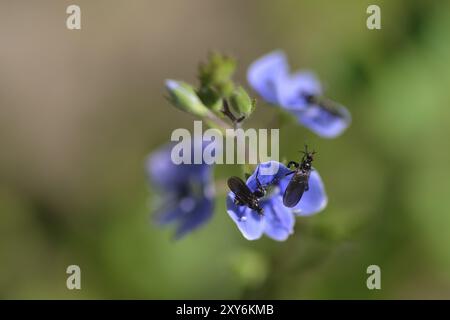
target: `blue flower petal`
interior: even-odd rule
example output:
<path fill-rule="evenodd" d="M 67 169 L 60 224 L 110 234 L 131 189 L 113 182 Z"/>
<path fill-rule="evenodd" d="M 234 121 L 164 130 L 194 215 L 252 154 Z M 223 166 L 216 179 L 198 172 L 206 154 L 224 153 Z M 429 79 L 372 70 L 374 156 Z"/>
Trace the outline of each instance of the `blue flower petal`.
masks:
<path fill-rule="evenodd" d="M 295 223 L 295 219 L 291 209 L 284 206 L 282 202 L 282 198 L 281 195 L 277 195 L 270 199 L 270 200 L 263 203 L 265 226 L 264 232 L 271 238 L 278 241 L 283 241 L 287 239 L 289 235 L 293 233 L 293 228 Z"/>
<path fill-rule="evenodd" d="M 231 191 L 227 197 L 227 212 L 232 219 L 236 224 L 244 237 L 249 240 L 254 240 L 258 239 L 262 236 L 264 229 L 264 222 L 263 215 L 259 215 L 256 211 L 252 210 L 246 206 L 239 206 L 234 203 L 234 195 Z"/>
<path fill-rule="evenodd" d="M 162 202 L 162 208 L 157 208 L 154 212 L 154 219 L 157 224 L 164 225 L 174 222 L 180 218 L 184 213 L 183 209 L 179 205 L 175 195 L 172 197 L 167 197 Z M 196 201 L 190 197 L 186 197 L 184 201 L 187 202 Z"/>
<path fill-rule="evenodd" d="M 281 163 L 274 161 L 270 161 L 259 164 L 252 175 L 247 179 L 247 184 L 252 191 L 255 191 L 257 187 L 256 176 L 259 171 L 258 179 L 264 187 L 272 184 L 276 184 L 285 177 L 285 175 L 291 171 L 285 166 Z M 277 169 L 276 172 L 272 172 L 271 174 L 263 174 L 265 173 L 264 169 L 266 169 L 268 172 L 271 171 L 270 168 Z"/>
<path fill-rule="evenodd" d="M 313 72 L 299 72 L 295 74 L 279 81 L 277 88 L 277 95 L 279 104 L 286 108 L 286 109 L 303 110 L 308 106 L 305 96 L 312 95 L 322 95 L 322 88 L 320 83 Z"/>
<path fill-rule="evenodd" d="M 278 81 L 287 75 L 289 69 L 285 54 L 279 50 L 265 55 L 251 64 L 247 73 L 247 79 L 249 83 L 257 93 L 267 101 L 267 102 L 275 104 L 278 102 L 277 97 L 277 87 Z"/>
<path fill-rule="evenodd" d="M 302 216 L 312 215 L 321 211 L 327 206 L 328 200 L 325 190 L 323 182 L 319 174 L 315 169 L 311 173 L 309 180 L 309 191 L 305 192 L 301 200 L 297 206 L 293 208 L 296 212 L 295 213 Z"/>
<path fill-rule="evenodd" d="M 176 173 L 178 167 L 174 165 L 171 160 L 171 146 L 167 145 L 154 152 L 147 158 L 146 165 L 146 170 L 152 182 L 156 185 L 162 188 L 167 189 L 174 184 L 178 184 L 185 178 Z"/>
<path fill-rule="evenodd" d="M 184 186 L 193 176 L 196 179 L 206 182 L 210 177 L 209 173 L 211 168 L 210 166 L 203 164 L 185 164 L 175 165 L 171 159 L 171 151 L 174 144 L 168 144 L 153 152 L 147 159 L 146 164 L 146 170 L 153 184 L 158 187 L 164 190 L 173 190 Z"/>
<path fill-rule="evenodd" d="M 147 160 L 146 165 L 147 173 L 155 187 L 161 191 L 162 201 L 162 207 L 155 214 L 156 222 L 162 225 L 173 223 L 177 225 L 175 237 L 179 238 L 199 227 L 211 218 L 213 211 L 214 188 L 212 182 L 212 166 L 204 164 L 185 164 L 175 165 L 171 159 L 171 152 L 173 144 L 169 144 L 159 149 L 151 154 Z"/>
<path fill-rule="evenodd" d="M 196 229 L 208 221 L 212 216 L 214 210 L 213 203 L 212 199 L 206 198 L 201 199 L 195 199 L 191 209 L 189 204 L 181 202 L 180 205 L 180 210 L 184 212 L 179 218 L 179 222 L 178 226 L 176 230 L 175 237 L 178 239 Z M 183 206 L 187 206 L 184 209 Z"/>
<path fill-rule="evenodd" d="M 337 115 L 334 114 L 321 107 L 313 105 L 302 111 L 292 111 L 300 123 L 323 138 L 334 138 L 342 134 L 351 122 L 351 116 L 348 110 L 344 106 L 339 106 L 337 110 L 339 114 Z"/>

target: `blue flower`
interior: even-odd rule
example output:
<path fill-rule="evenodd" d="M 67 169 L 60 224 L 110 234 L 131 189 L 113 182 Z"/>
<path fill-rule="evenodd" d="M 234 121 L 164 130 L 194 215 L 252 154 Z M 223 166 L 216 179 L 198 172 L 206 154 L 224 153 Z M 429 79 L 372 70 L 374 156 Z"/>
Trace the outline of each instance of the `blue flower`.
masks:
<path fill-rule="evenodd" d="M 351 120 L 351 116 L 348 110 L 344 107 L 323 97 L 323 93 L 321 84 L 313 73 L 304 71 L 291 74 L 289 72 L 289 66 L 285 54 L 281 51 L 275 51 L 262 57 L 251 64 L 248 70 L 247 77 L 249 83 L 260 96 L 269 103 L 278 105 L 295 115 L 300 124 L 308 128 L 320 136 L 328 138 L 333 138 L 341 134 L 350 124 Z"/>
<path fill-rule="evenodd" d="M 185 164 L 175 165 L 171 159 L 171 150 L 173 145 L 169 144 L 152 153 L 148 158 L 146 165 L 146 169 L 152 183 L 159 191 L 162 200 L 162 204 L 156 213 L 156 222 L 162 225 L 173 223 L 177 225 L 176 230 L 175 237 L 179 238 L 199 227 L 209 220 L 213 214 L 214 204 L 213 200 L 214 194 L 214 187 L 212 179 L 212 166 L 205 164 Z"/>
<path fill-rule="evenodd" d="M 305 192 L 299 203 L 293 208 L 289 208 L 284 206 L 282 197 L 287 186 L 293 175 L 285 176 L 292 171 L 281 163 L 277 163 L 278 167 L 278 171 L 274 174 L 264 175 L 259 172 L 261 168 L 273 167 L 273 161 L 263 163 L 259 164 L 255 171 L 248 179 L 246 184 L 253 193 L 257 187 L 256 175 L 258 174 L 258 178 L 262 186 L 268 190 L 266 196 L 260 199 L 260 205 L 263 209 L 263 215 L 257 212 L 244 205 L 239 205 L 235 203 L 235 196 L 233 192 L 230 192 L 227 197 L 227 211 L 229 215 L 235 223 L 245 238 L 249 240 L 255 240 L 260 238 L 264 234 L 273 239 L 279 241 L 285 241 L 291 233 L 292 235 L 295 221 L 294 214 L 299 215 L 311 215 L 324 209 L 327 203 L 327 198 L 322 180 L 316 170 L 313 170 L 309 179 L 309 190 Z"/>

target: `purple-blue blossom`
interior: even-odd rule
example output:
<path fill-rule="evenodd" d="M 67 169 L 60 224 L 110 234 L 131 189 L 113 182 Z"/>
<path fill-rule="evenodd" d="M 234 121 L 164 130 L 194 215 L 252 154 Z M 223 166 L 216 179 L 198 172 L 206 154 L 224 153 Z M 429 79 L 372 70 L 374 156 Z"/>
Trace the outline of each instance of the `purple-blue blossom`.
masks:
<path fill-rule="evenodd" d="M 301 124 L 320 136 L 327 138 L 334 138 L 341 134 L 351 124 L 351 116 L 348 110 L 343 106 L 324 98 L 321 84 L 313 72 L 302 71 L 290 74 L 289 67 L 286 56 L 283 51 L 275 51 L 260 58 L 251 64 L 248 70 L 247 75 L 248 82 L 257 93 L 268 103 L 280 106 L 294 115 Z"/>
<path fill-rule="evenodd" d="M 295 222 L 295 215 L 305 216 L 314 214 L 324 209 L 327 203 L 327 198 L 322 180 L 316 170 L 312 170 L 309 180 L 309 190 L 304 192 L 303 196 L 299 203 L 293 208 L 284 207 L 282 196 L 292 176 L 285 176 L 292 171 L 282 164 L 278 162 L 278 171 L 273 174 L 265 175 L 261 174 L 260 168 L 274 167 L 270 160 L 269 162 L 259 164 L 253 173 L 247 180 L 246 184 L 253 193 L 257 187 L 256 177 L 258 173 L 258 178 L 262 186 L 267 189 L 266 196 L 260 199 L 260 204 L 263 209 L 263 215 L 257 212 L 244 205 L 239 205 L 235 203 L 235 196 L 233 192 L 230 192 L 227 197 L 227 211 L 229 215 L 236 224 L 244 237 L 249 240 L 255 240 L 260 238 L 264 234 L 273 239 L 279 241 L 284 241 L 292 234 Z"/>
<path fill-rule="evenodd" d="M 205 164 L 182 164 L 176 165 L 172 162 L 171 157 L 172 144 L 168 144 L 152 153 L 148 158 L 146 165 L 146 170 L 153 185 L 159 191 L 159 195 L 162 199 L 161 204 L 155 213 L 156 222 L 162 225 L 172 224 L 176 225 L 175 237 L 179 238 L 199 227 L 209 220 L 213 214 L 214 206 L 214 187 L 212 177 L 212 166 Z"/>

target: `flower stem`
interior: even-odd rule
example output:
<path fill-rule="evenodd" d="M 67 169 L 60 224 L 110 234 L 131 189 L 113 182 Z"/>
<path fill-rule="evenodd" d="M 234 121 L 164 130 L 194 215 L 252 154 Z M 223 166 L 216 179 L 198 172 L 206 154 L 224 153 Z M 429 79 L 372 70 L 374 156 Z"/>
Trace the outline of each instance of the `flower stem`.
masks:
<path fill-rule="evenodd" d="M 214 127 L 219 128 L 217 129 L 222 129 L 221 131 L 225 130 L 226 129 L 232 129 L 232 128 L 228 123 L 224 121 L 213 113 L 212 112 L 208 112 L 206 116 L 206 120 L 209 120 L 210 124 L 211 124 L 212 121 L 215 125 Z"/>

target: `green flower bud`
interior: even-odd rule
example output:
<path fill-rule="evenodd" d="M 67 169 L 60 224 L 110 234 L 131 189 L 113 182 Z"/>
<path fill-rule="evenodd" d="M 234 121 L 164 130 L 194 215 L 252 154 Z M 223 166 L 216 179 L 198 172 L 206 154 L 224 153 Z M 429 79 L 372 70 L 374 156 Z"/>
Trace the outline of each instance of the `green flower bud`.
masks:
<path fill-rule="evenodd" d="M 166 80 L 166 87 L 170 95 L 169 99 L 173 105 L 182 110 L 197 116 L 202 117 L 208 114 L 209 110 L 206 108 L 197 95 L 193 87 L 186 83 L 185 82 L 172 80 L 168 79 L 170 80 Z"/>
<path fill-rule="evenodd" d="M 197 92 L 198 97 L 199 97 L 204 105 L 208 108 L 212 110 L 218 110 L 215 108 L 217 104 L 221 105 L 221 99 L 218 93 L 210 87 L 200 87 Z"/>
<path fill-rule="evenodd" d="M 228 81 L 227 81 L 217 85 L 217 89 L 221 94 L 222 97 L 230 97 L 231 93 L 232 94 L 235 89 L 235 87 L 234 83 L 230 80 Z"/>
<path fill-rule="evenodd" d="M 231 95 L 229 100 L 232 107 L 234 111 L 235 111 L 241 115 L 248 117 L 253 111 L 255 107 L 255 101 L 251 99 L 243 87 L 237 87 Z"/>
<path fill-rule="evenodd" d="M 236 67 L 236 62 L 233 58 L 223 55 L 216 53 L 214 53 L 209 56 L 208 62 L 204 64 L 200 64 L 199 69 L 199 79 L 202 87 L 214 87 L 221 90 L 223 86 L 229 86 L 226 82 L 230 82 L 232 76 L 235 71 Z"/>

